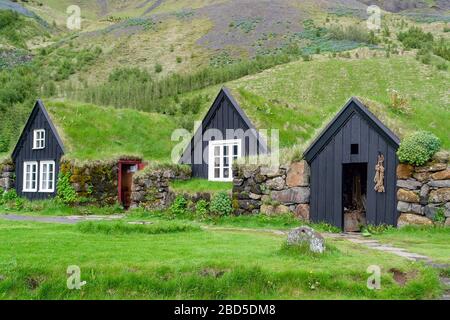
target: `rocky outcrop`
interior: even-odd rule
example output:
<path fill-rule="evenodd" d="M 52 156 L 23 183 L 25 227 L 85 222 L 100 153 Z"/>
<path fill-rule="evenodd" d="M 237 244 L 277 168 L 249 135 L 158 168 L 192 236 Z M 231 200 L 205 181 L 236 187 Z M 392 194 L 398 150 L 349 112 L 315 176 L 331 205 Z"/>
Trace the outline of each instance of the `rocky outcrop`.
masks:
<path fill-rule="evenodd" d="M 309 184 L 310 170 L 306 161 L 292 163 L 288 166 L 267 167 L 247 166 L 235 166 L 234 171 L 233 194 L 235 213 L 239 215 L 261 213 L 269 215 L 278 215 L 288 213 L 293 213 L 302 220 L 309 220 L 309 205 L 310 191 Z"/>

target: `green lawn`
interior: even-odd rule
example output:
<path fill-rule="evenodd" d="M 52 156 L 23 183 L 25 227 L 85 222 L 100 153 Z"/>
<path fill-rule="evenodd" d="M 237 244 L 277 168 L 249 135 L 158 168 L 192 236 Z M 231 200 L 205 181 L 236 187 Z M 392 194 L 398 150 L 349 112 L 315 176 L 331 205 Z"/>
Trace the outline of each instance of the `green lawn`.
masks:
<path fill-rule="evenodd" d="M 218 182 L 210 181 L 203 179 L 195 179 L 185 180 L 187 181 L 176 180 L 171 182 L 170 188 L 178 193 L 192 193 L 203 192 L 214 193 L 223 191 L 226 192 L 231 192 L 232 188 L 232 183 L 222 182 Z"/>
<path fill-rule="evenodd" d="M 213 231 L 203 231 L 196 228 L 187 228 L 185 232 L 168 224 L 158 229 L 165 233 L 143 232 L 130 230 L 123 232 L 122 228 L 105 228 L 25 222 L 0 221 L 0 299 L 26 298 L 31 299 L 191 299 L 422 299 L 438 297 L 440 289 L 436 272 L 419 264 L 409 262 L 396 256 L 371 250 L 343 240 L 329 240 L 327 253 L 319 257 L 281 250 L 285 237 L 263 232 Z M 69 290 L 66 286 L 66 270 L 69 265 L 78 265 L 81 269 L 81 279 L 88 282 L 81 290 Z M 371 265 L 379 265 L 382 270 L 381 290 L 371 291 L 366 286 L 368 275 L 365 270 Z M 392 268 L 407 272 L 411 277 L 404 287 L 397 284 L 388 270 Z"/>
<path fill-rule="evenodd" d="M 406 249 L 412 252 L 422 254 L 431 258 L 434 262 L 439 263 L 450 264 L 450 227 L 436 227 L 432 228 L 428 227 L 423 228 L 419 227 L 410 226 L 397 229 L 392 229 L 379 235 L 373 236 L 377 239 L 383 242 L 392 244 Z"/>

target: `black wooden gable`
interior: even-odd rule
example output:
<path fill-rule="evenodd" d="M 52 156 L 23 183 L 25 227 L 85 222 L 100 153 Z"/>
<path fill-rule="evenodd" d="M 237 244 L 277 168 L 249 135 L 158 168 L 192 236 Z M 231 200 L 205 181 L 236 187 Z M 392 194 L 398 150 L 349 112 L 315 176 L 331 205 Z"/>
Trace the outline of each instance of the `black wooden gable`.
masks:
<path fill-rule="evenodd" d="M 255 127 L 238 103 L 227 88 L 223 87 L 214 101 L 210 109 L 209 109 L 200 126 L 195 133 L 185 150 L 180 160 L 180 163 L 188 163 L 195 148 L 201 144 L 202 134 L 209 129 L 218 129 L 225 135 L 227 129 L 242 129 L 245 131 L 249 129 L 253 131 L 258 142 L 258 147 L 259 153 L 267 153 L 268 151 L 267 145 L 264 139 L 258 133 Z M 247 152 L 243 151 L 248 156 Z"/>
<path fill-rule="evenodd" d="M 314 159 L 326 146 L 329 142 L 339 131 L 354 115 L 356 113 L 362 117 L 376 132 L 384 138 L 386 142 L 396 149 L 399 147 L 400 142 L 399 138 L 362 104 L 357 98 L 352 97 L 343 108 L 333 119 L 307 149 L 304 153 L 305 158 L 310 164 Z"/>
<path fill-rule="evenodd" d="M 38 115 L 42 115 L 43 120 L 45 121 L 53 136 L 62 153 L 64 153 L 64 145 L 47 111 L 44 106 L 43 102 L 39 99 L 38 99 L 30 115 L 22 132 L 14 149 L 12 153 L 12 159 L 15 160 L 27 141 L 27 136 L 32 135 L 32 130 L 35 122 L 38 117 Z"/>

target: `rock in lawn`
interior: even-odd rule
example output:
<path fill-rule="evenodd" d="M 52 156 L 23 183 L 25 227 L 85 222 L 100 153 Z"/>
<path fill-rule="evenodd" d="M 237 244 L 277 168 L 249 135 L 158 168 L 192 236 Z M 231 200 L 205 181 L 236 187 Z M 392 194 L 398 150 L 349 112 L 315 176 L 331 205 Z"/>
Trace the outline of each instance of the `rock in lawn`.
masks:
<path fill-rule="evenodd" d="M 289 233 L 287 239 L 287 243 L 292 246 L 295 245 L 305 245 L 309 246 L 310 251 L 314 253 L 323 253 L 325 250 L 325 242 L 323 237 L 318 233 L 311 228 L 306 226 L 303 226 L 292 230 Z"/>

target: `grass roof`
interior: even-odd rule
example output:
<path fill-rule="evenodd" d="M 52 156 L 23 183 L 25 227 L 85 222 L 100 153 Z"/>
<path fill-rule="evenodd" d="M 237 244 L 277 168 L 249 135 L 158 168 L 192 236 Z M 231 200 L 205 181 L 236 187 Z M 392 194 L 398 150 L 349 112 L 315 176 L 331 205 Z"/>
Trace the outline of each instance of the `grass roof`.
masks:
<path fill-rule="evenodd" d="M 174 144 L 171 140 L 172 131 L 177 127 L 172 118 L 164 115 L 147 113 L 129 109 L 118 109 L 98 106 L 90 104 L 74 102 L 44 101 L 45 106 L 61 137 L 65 146 L 67 158 L 77 160 L 106 160 L 124 157 L 140 157 L 146 160 L 165 161 L 170 159 L 171 151 Z"/>

